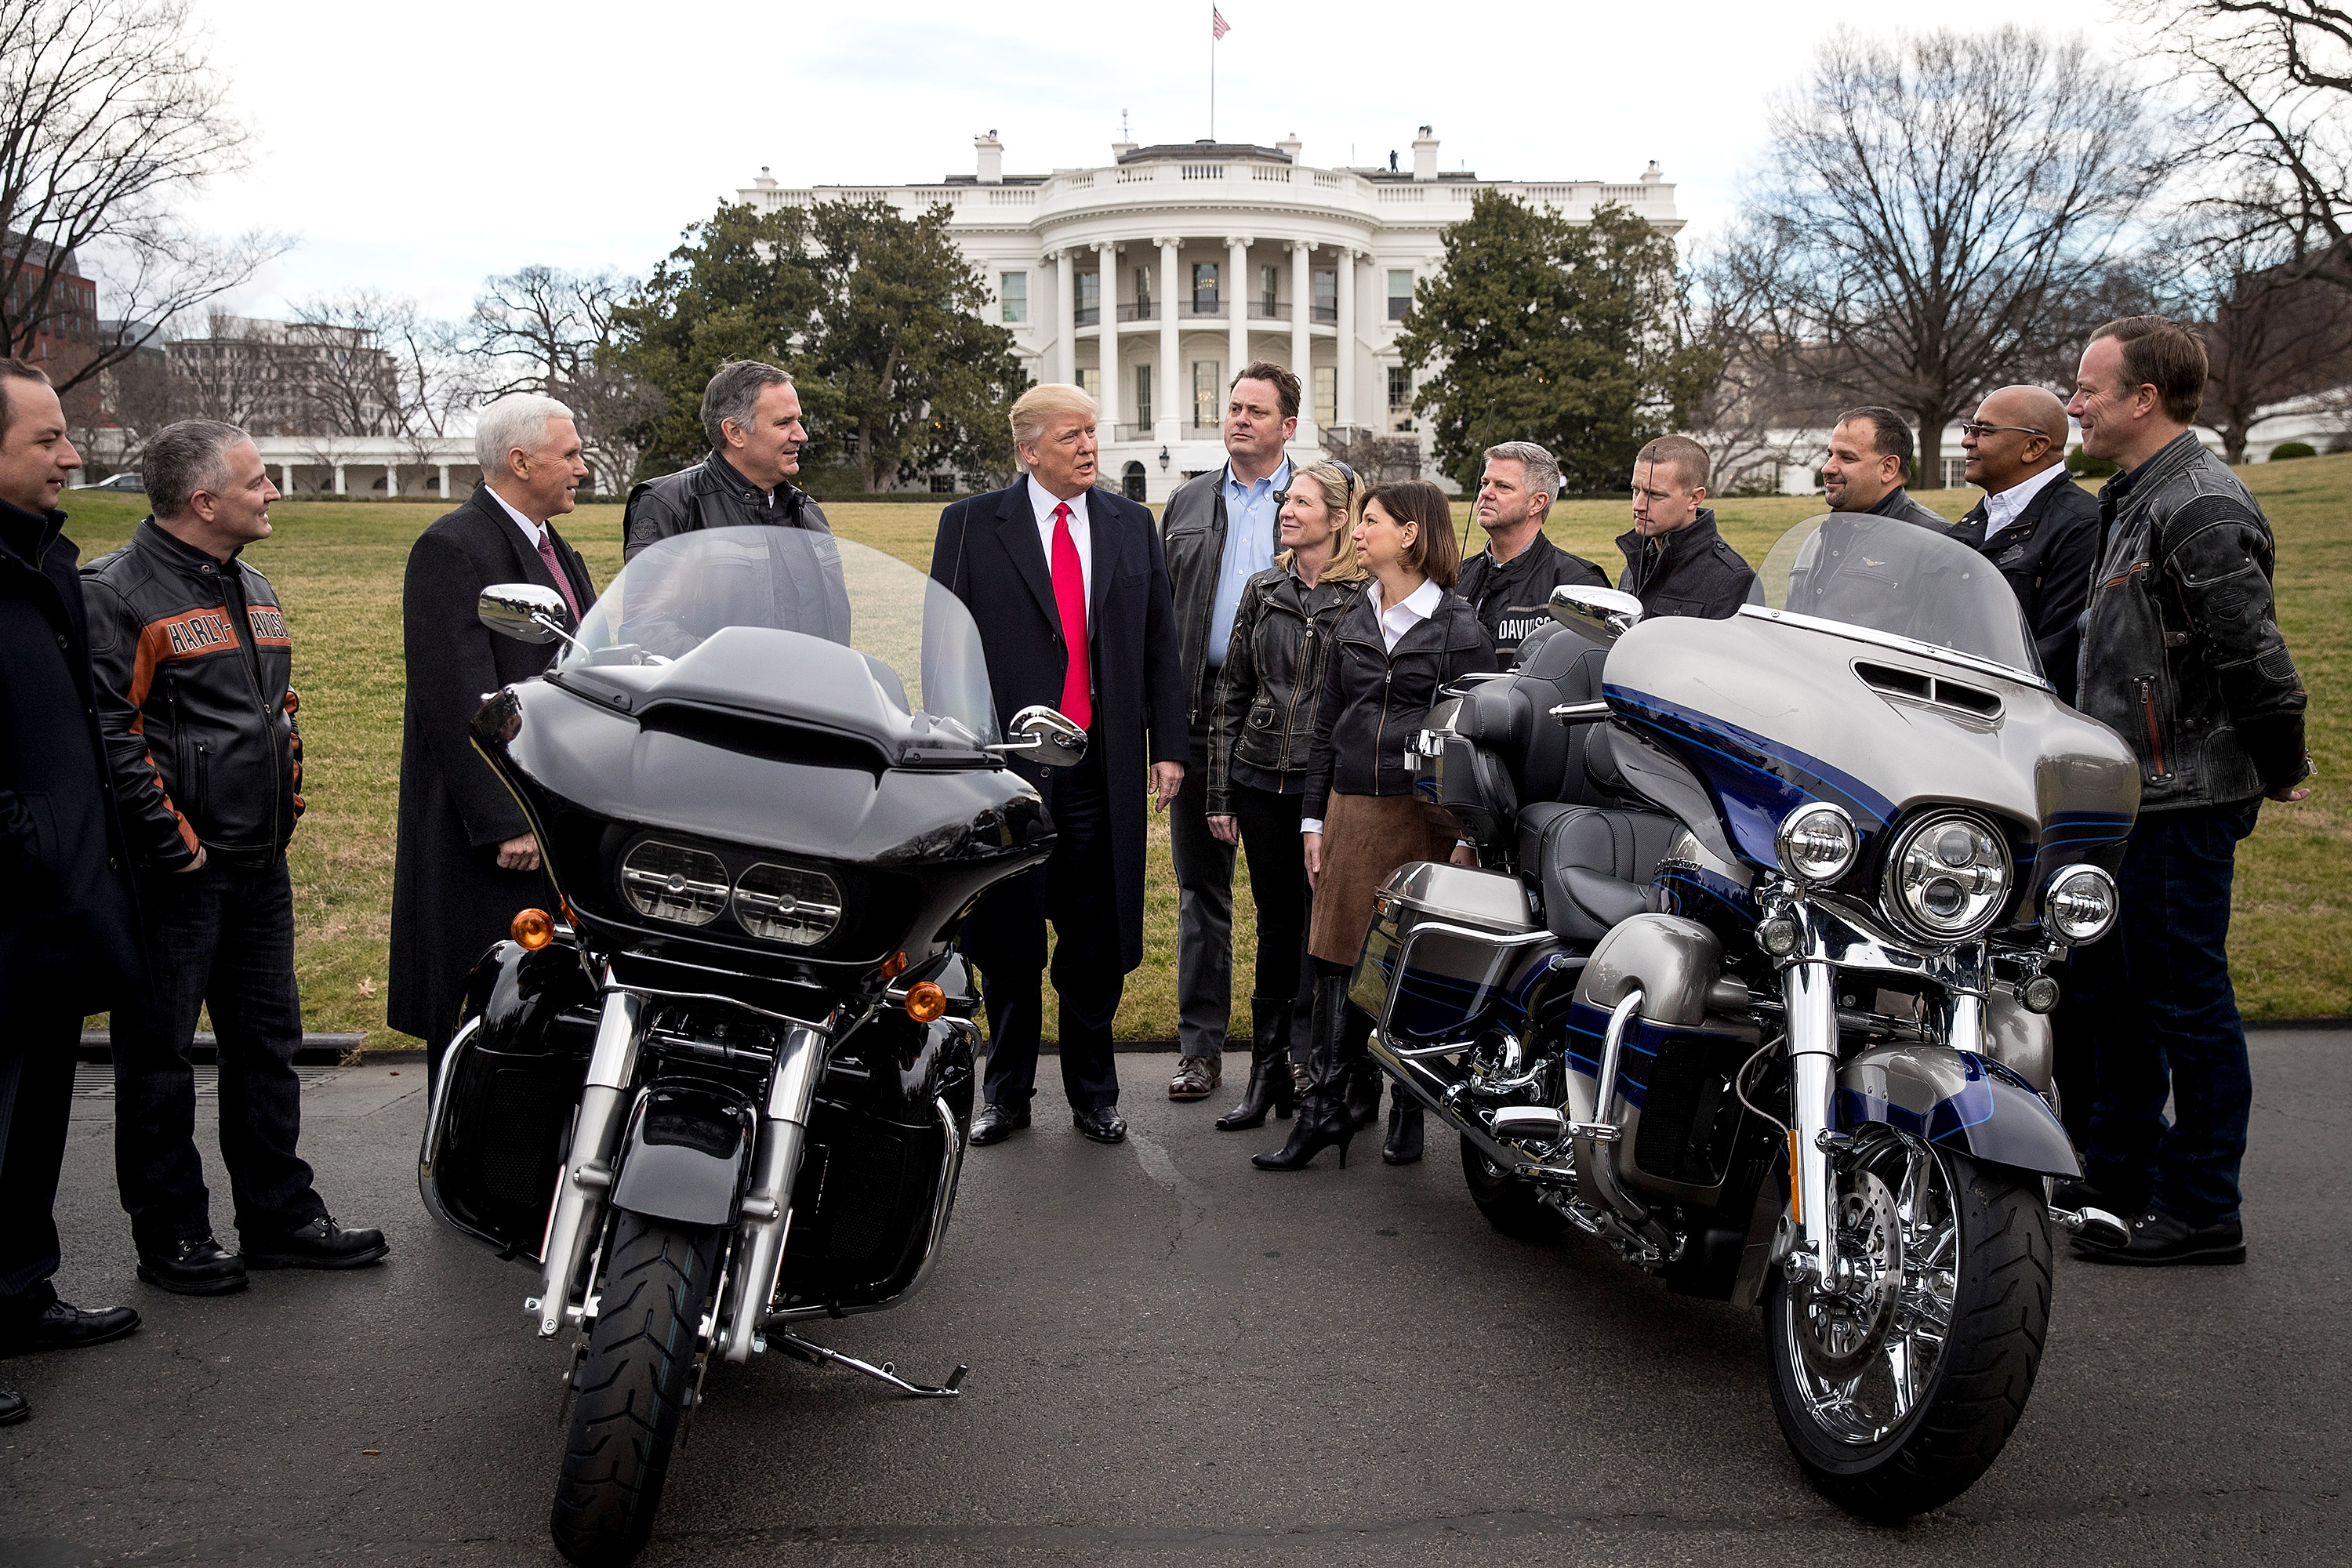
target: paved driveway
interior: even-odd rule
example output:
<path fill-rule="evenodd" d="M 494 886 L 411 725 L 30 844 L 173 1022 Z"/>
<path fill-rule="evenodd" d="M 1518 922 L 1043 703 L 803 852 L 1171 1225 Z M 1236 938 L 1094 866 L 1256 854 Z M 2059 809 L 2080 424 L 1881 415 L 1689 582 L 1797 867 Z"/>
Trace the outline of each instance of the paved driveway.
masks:
<path fill-rule="evenodd" d="M 948 1248 L 925 1294 L 901 1311 L 831 1325 L 830 1342 L 928 1377 L 971 1363 L 961 1402 L 905 1402 L 849 1373 L 770 1358 L 719 1375 L 689 1432 L 646 1563 L 1111 1562 L 1643 1563 L 1833 1558 L 1838 1563 L 2345 1562 L 2352 1526 L 2341 1492 L 2352 1467 L 2352 1306 L 2347 1306 L 2352 1034 L 2273 1033 L 2255 1041 L 2258 1100 L 2248 1175 L 2254 1260 L 2248 1268 L 2136 1273 L 2061 1262 L 2050 1350 L 2026 1420 L 1991 1476 L 1948 1510 L 1900 1531 L 1862 1526 L 1820 1502 L 1788 1458 L 1769 1410 L 1754 1315 L 1669 1296 L 1581 1239 L 1530 1247 L 1492 1235 L 1467 1202 L 1450 1145 L 1416 1168 L 1387 1169 L 1362 1139 L 1349 1169 L 1264 1175 L 1244 1157 L 1273 1138 L 1213 1131 L 1218 1103 L 1176 1108 L 1160 1097 L 1164 1059 L 1122 1057 L 1135 1134 L 1123 1149 L 1086 1144 L 1060 1119 L 971 1159 Z M 37 1401 L 33 1422 L 0 1433 L 0 1564 L 554 1563 L 544 1528 L 558 1447 L 563 1351 L 534 1341 L 520 1310 L 531 1277 L 425 1221 L 412 1186 L 422 1079 L 374 1066 L 311 1076 L 305 1145 L 339 1214 L 393 1232 L 390 1266 L 350 1276 L 261 1275 L 244 1297 L 185 1301 L 141 1287 L 109 1178 L 110 1110 L 102 1091 L 79 1101 L 63 1206 L 69 1300 L 133 1301 L 147 1327 L 114 1347 L 0 1363 L 0 1374 Z"/>

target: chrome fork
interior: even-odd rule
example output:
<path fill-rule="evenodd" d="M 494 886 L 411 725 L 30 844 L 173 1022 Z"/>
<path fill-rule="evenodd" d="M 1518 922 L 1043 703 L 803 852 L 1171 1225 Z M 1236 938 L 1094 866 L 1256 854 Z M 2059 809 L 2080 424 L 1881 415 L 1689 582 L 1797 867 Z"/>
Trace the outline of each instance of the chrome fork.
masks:
<path fill-rule="evenodd" d="M 742 1201 L 740 1256 L 745 1258 L 724 1342 L 725 1360 L 740 1364 L 752 1352 L 774 1290 L 791 1221 L 791 1196 L 804 1147 L 808 1119 L 825 1061 L 828 1038 L 819 1030 L 798 1026 L 786 1032 L 770 1086 L 749 1194 Z"/>
<path fill-rule="evenodd" d="M 1818 1285 L 1837 1280 L 1836 1216 L 1832 1206 L 1828 1137 L 1832 1125 L 1838 1043 L 1834 966 L 1821 961 L 1790 963 L 1782 971 L 1787 1044 L 1791 1068 L 1790 1179 L 1800 1239 L 1784 1264 L 1793 1271 L 1810 1272 Z"/>
<path fill-rule="evenodd" d="M 612 1186 L 611 1144 L 619 1126 L 625 1093 L 635 1075 L 643 1026 L 646 998 L 612 986 L 608 968 L 601 1017 L 577 1116 L 575 1134 L 551 1205 L 543 1250 L 544 1267 L 541 1294 L 525 1304 L 537 1320 L 540 1337 L 552 1337 L 562 1325 L 583 1250 L 598 1233 L 604 1194 Z"/>

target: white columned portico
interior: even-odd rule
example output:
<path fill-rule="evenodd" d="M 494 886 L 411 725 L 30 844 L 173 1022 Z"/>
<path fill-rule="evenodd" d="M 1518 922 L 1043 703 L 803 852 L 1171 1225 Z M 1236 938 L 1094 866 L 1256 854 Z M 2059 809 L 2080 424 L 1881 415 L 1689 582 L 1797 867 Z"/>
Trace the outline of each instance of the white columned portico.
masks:
<path fill-rule="evenodd" d="M 1160 255 L 1160 297 L 1157 303 L 1160 321 L 1159 363 L 1154 408 L 1156 437 L 1164 445 L 1181 438 L 1180 402 L 1177 383 L 1179 351 L 1178 322 L 1178 282 L 1181 237 L 1162 237 L 1156 240 Z"/>
<path fill-rule="evenodd" d="M 1291 302 L 1291 369 L 1301 384 L 1301 405 L 1296 439 L 1302 446 L 1317 445 L 1309 317 L 1310 301 L 1309 246 L 1303 240 L 1292 243 L 1290 275 Z"/>
<path fill-rule="evenodd" d="M 1227 237 L 1226 243 L 1229 258 L 1228 284 L 1224 296 L 1228 303 L 1229 343 L 1229 362 L 1225 368 L 1224 382 L 1228 386 L 1250 361 L 1249 349 L 1247 252 L 1252 242 L 1250 237 Z M 1223 400 L 1222 386 L 1219 400 L 1221 417 Z"/>
<path fill-rule="evenodd" d="M 1075 350 L 1076 318 L 1073 255 L 1066 247 L 1056 252 L 1053 258 L 1056 268 L 1056 310 L 1058 321 L 1057 357 L 1057 382 L 1074 384 L 1077 380 Z"/>
<path fill-rule="evenodd" d="M 1335 338 L 1336 362 L 1336 421 L 1344 427 L 1357 425 L 1357 400 L 1355 289 L 1358 254 L 1352 247 L 1341 247 L 1338 268 L 1338 319 Z"/>
<path fill-rule="evenodd" d="M 1098 417 L 1101 441 L 1117 440 L 1120 398 L 1118 382 L 1120 363 L 1118 350 L 1117 289 L 1118 268 L 1116 242 L 1103 241 L 1094 246 L 1098 260 L 1098 361 L 1100 387 Z M 1103 479 L 1118 489 L 1117 479 L 1106 472 Z"/>

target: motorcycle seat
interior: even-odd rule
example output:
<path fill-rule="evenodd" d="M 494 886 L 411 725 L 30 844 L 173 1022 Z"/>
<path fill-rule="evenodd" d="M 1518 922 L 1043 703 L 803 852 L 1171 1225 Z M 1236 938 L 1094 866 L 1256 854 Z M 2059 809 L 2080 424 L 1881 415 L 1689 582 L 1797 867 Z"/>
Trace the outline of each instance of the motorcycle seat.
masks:
<path fill-rule="evenodd" d="M 1682 825 L 1673 816 L 1655 812 L 1549 802 L 1524 805 L 1518 816 L 1518 865 L 1538 877 L 1548 929 L 1563 941 L 1585 944 L 1597 942 L 1611 928 L 1633 915 L 1664 908 L 1650 880 Z"/>
<path fill-rule="evenodd" d="M 1573 635 L 1555 635 L 1532 647 L 1507 679 L 1484 681 L 1469 689 L 1455 721 L 1456 731 L 1475 740 L 1481 750 L 1500 762 L 1508 777 L 1508 808 L 1522 811 L 1531 803 L 1603 804 L 1609 797 L 1589 776 L 1586 753 L 1594 725 L 1564 726 L 1549 717 L 1551 707 L 1598 700 L 1607 648 Z M 1490 800 L 1505 793 L 1489 784 L 1484 791 Z"/>

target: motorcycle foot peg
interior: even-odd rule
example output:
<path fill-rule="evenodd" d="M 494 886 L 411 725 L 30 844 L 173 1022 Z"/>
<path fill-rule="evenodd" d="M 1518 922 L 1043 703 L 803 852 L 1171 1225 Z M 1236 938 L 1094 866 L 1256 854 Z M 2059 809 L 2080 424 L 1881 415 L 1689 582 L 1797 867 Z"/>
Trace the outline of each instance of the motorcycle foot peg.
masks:
<path fill-rule="evenodd" d="M 2120 1218 L 2110 1212 L 2089 1206 L 2076 1211 L 2053 1208 L 2049 1211 L 2053 1221 L 2073 1237 L 2095 1247 L 2119 1248 L 2129 1243 L 2129 1230 Z"/>
<path fill-rule="evenodd" d="M 1622 1138 L 1622 1130 L 1612 1122 L 1571 1122 L 1565 1125 L 1565 1135 L 1574 1138 L 1588 1138 L 1598 1143 L 1615 1143 Z"/>
<path fill-rule="evenodd" d="M 1553 1144 L 1563 1137 L 1571 1127 L 1567 1119 L 1559 1110 L 1542 1107 L 1507 1106 L 1497 1109 L 1493 1114 L 1491 1127 L 1494 1137 L 1523 1143 Z"/>

